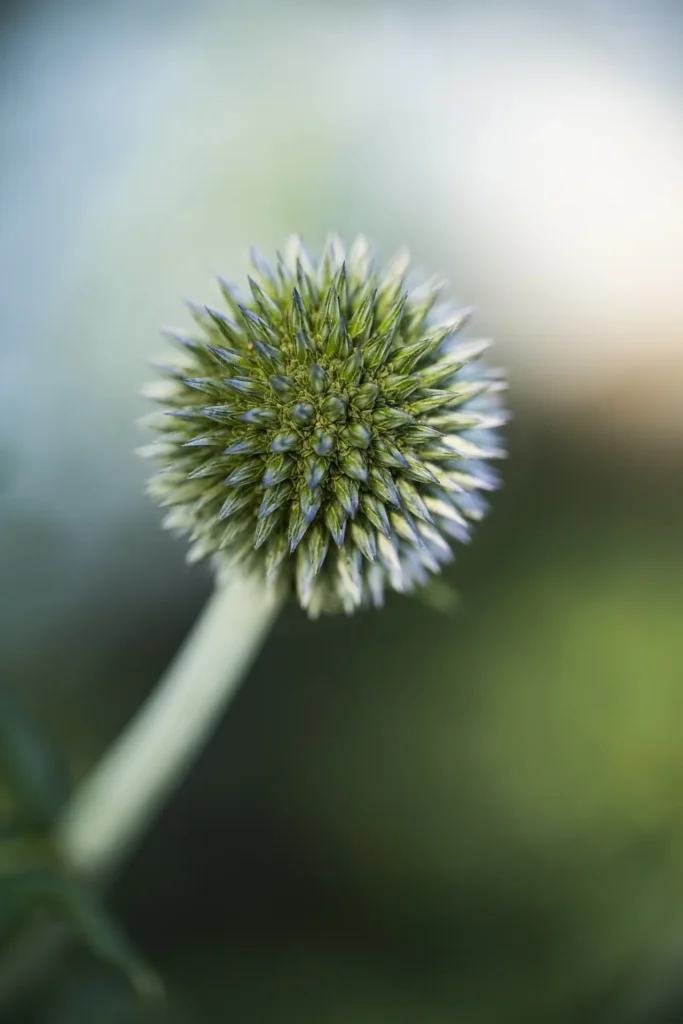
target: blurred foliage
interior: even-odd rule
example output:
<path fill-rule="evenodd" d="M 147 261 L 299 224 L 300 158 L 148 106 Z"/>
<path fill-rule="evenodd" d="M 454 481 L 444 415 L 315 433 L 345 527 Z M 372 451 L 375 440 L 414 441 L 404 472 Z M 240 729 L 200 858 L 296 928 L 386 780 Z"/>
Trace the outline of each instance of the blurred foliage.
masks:
<path fill-rule="evenodd" d="M 458 613 L 444 617 L 414 601 L 393 599 L 383 614 L 308 622 L 294 609 L 287 610 L 218 734 L 111 895 L 119 917 L 161 970 L 169 987 L 169 1021 L 394 1022 L 604 1021 L 631 1005 L 673 955 L 669 984 L 676 984 L 676 947 L 683 920 L 683 816 L 678 796 L 683 778 L 680 732 L 680 623 L 683 589 L 676 553 L 681 550 L 680 485 L 670 464 L 636 465 L 579 453 L 547 430 L 534 432 L 535 453 L 525 428 L 516 428 L 505 491 L 496 498 L 496 511 L 449 577 L 462 599 Z M 67 1020 L 65 1007 L 85 1000 L 80 980 L 98 1008 L 93 968 L 80 957 L 44 992 L 28 1018 L 31 1024 Z M 115 680 L 100 690 L 116 706 Z M 137 1021 L 142 1011 L 132 1007 L 119 1019 Z M 75 742 L 84 723 L 72 714 Z"/>
<path fill-rule="evenodd" d="M 14 697 L 0 690 L 0 782 L 4 806 L 4 820 L 0 837 L 0 998 L 4 1001 L 14 985 L 13 977 L 23 977 L 22 959 L 27 959 L 27 981 L 33 982 L 31 962 L 34 947 L 43 942 L 43 931 L 51 921 L 66 925 L 95 955 L 125 973 L 139 994 L 158 994 L 159 983 L 134 951 L 123 933 L 109 918 L 87 887 L 64 873 L 51 832 L 69 795 L 68 777 L 60 759 Z M 20 993 L 23 982 L 17 985 Z"/>

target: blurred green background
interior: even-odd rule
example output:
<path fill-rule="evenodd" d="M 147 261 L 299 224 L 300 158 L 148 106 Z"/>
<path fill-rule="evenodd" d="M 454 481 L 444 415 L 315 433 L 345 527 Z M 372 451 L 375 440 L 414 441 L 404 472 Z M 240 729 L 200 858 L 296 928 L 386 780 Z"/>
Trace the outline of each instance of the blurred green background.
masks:
<path fill-rule="evenodd" d="M 683 199 L 682 6 L 672 2 L 440 2 L 72 3 L 56 0 L 0 8 L 0 680 L 24 705 L 79 779 L 129 719 L 179 645 L 211 588 L 207 571 L 185 566 L 183 545 L 161 533 L 158 512 L 144 496 L 145 467 L 134 456 L 148 360 L 160 352 L 159 326 L 186 322 L 180 298 L 213 301 L 211 273 L 240 278 L 250 243 L 270 254 L 294 230 L 317 250 L 329 230 L 372 237 L 382 259 L 407 242 L 419 266 L 446 274 L 456 297 L 479 308 L 474 329 L 493 335 L 511 378 L 510 456 L 492 514 L 448 574 L 461 603 L 452 617 L 396 596 L 382 613 L 309 621 L 287 608 L 212 742 L 108 893 L 108 906 L 169 986 L 163 1007 L 142 1004 L 124 981 L 77 948 L 67 952 L 2 1016 L 3 1024 L 223 1023 L 466 1024 L 683 1020 L 683 473 Z"/>

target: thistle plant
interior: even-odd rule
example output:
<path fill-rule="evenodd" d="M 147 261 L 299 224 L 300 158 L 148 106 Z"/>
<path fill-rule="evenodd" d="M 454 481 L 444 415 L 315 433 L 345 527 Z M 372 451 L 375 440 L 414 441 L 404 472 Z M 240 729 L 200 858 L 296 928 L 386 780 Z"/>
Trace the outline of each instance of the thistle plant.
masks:
<path fill-rule="evenodd" d="M 149 489 L 168 510 L 165 525 L 191 538 L 190 559 L 212 558 L 217 570 L 217 587 L 189 638 L 151 696 L 74 796 L 59 823 L 56 839 L 62 861 L 72 871 L 101 879 L 115 869 L 180 778 L 233 694 L 286 596 L 295 595 L 310 616 L 382 603 L 386 588 L 411 592 L 452 558 L 451 542 L 468 540 L 471 526 L 487 511 L 483 493 L 496 488 L 498 479 L 488 462 L 503 455 L 497 431 L 506 419 L 499 403 L 504 380 L 480 359 L 489 343 L 461 337 L 469 314 L 440 304 L 438 283 L 407 281 L 408 257 L 402 252 L 380 273 L 365 240 L 357 238 L 347 256 L 339 239 L 331 238 L 317 263 L 294 236 L 272 270 L 255 252 L 246 295 L 219 279 L 224 309 L 190 306 L 197 332 L 169 332 L 178 347 L 177 358 L 161 368 L 163 378 L 150 391 L 163 408 L 150 418 L 159 438 L 144 450 L 159 462 Z"/>
<path fill-rule="evenodd" d="M 193 334 L 168 331 L 182 355 L 160 369 L 165 379 L 149 391 L 166 409 L 149 421 L 161 438 L 145 450 L 160 463 L 149 490 L 169 510 L 164 525 L 191 538 L 190 559 L 212 558 L 220 574 L 240 564 L 280 594 L 294 594 L 313 618 L 322 612 L 353 611 L 364 604 L 382 605 L 386 587 L 409 593 L 452 558 L 451 542 L 468 540 L 471 523 L 481 518 L 487 507 L 481 493 L 495 489 L 499 480 L 487 462 L 504 455 L 496 431 L 506 419 L 498 403 L 504 380 L 480 361 L 489 342 L 460 340 L 470 313 L 438 305 L 440 289 L 436 282 L 407 284 L 408 256 L 401 251 L 383 272 L 376 268 L 367 241 L 358 237 L 347 255 L 340 240 L 332 237 L 317 263 L 295 235 L 272 268 L 255 252 L 245 295 L 219 278 L 223 309 L 189 305 L 199 330 Z"/>

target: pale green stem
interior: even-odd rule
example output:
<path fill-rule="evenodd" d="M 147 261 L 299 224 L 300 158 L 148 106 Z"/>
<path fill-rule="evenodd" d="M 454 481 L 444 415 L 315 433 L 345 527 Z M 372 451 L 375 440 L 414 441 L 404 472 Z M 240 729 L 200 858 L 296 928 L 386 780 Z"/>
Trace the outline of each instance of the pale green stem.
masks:
<path fill-rule="evenodd" d="M 171 666 L 140 710 L 74 795 L 56 836 L 66 866 L 83 876 L 104 878 L 116 868 L 139 839 L 201 749 L 260 648 L 265 635 L 280 608 L 280 600 L 266 591 L 262 583 L 240 578 L 217 588 Z"/>

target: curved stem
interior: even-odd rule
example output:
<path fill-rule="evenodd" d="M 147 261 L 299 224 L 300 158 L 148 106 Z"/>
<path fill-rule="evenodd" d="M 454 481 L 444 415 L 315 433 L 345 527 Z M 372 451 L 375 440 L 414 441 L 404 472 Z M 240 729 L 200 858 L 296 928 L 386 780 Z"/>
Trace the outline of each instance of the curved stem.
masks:
<path fill-rule="evenodd" d="M 202 746 L 257 653 L 262 640 L 279 610 L 280 601 L 254 580 L 239 578 L 217 588 L 173 663 L 124 733 L 117 739 L 74 796 L 57 832 L 57 840 L 66 866 L 83 876 L 102 877 L 113 871 L 137 841 Z"/>

